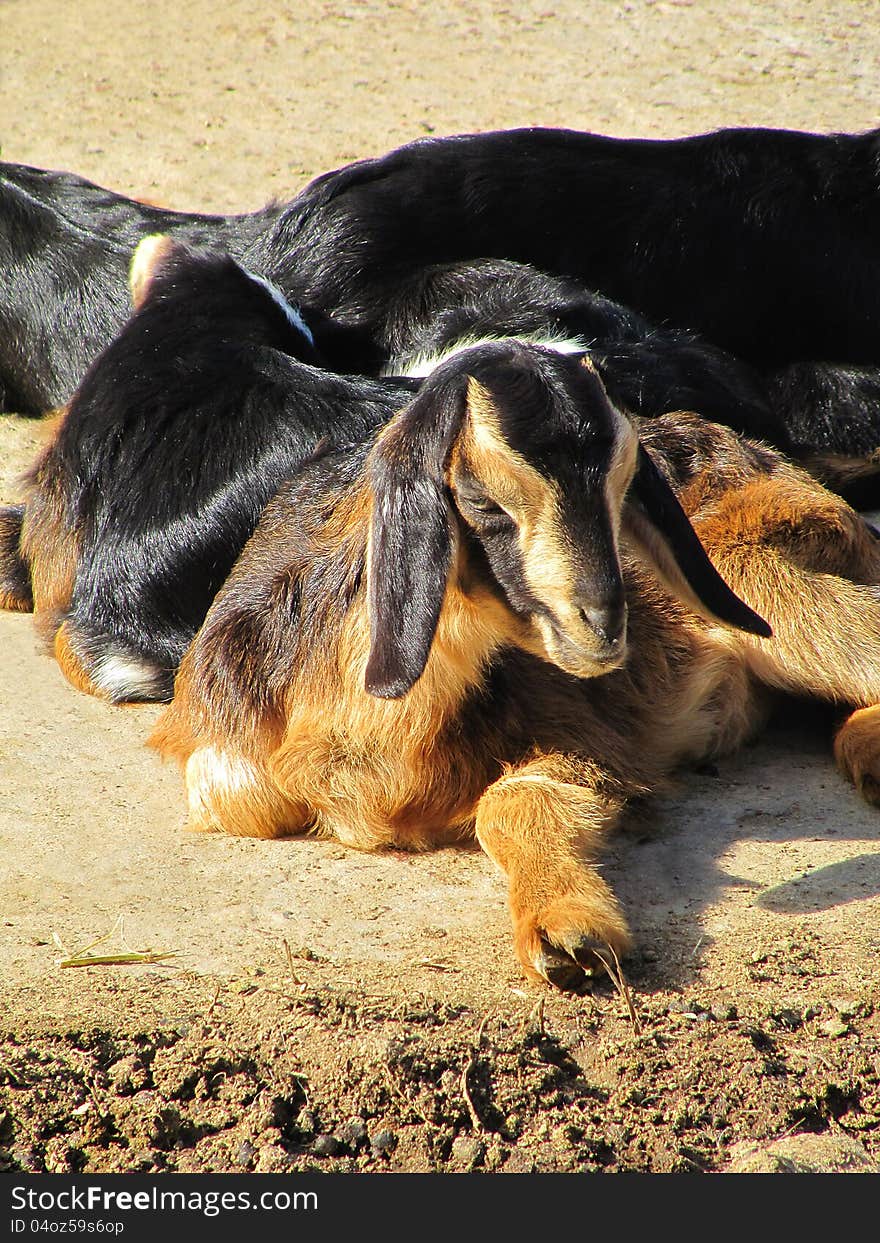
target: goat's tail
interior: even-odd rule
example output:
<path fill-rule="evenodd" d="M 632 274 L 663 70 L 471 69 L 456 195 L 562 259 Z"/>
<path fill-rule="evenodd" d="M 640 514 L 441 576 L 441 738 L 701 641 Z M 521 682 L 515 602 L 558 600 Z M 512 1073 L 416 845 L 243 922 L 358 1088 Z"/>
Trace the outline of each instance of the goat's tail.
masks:
<path fill-rule="evenodd" d="M 0 506 L 0 609 L 11 611 L 33 612 L 33 598 L 29 568 L 22 556 L 20 546 L 24 513 L 24 505 Z"/>

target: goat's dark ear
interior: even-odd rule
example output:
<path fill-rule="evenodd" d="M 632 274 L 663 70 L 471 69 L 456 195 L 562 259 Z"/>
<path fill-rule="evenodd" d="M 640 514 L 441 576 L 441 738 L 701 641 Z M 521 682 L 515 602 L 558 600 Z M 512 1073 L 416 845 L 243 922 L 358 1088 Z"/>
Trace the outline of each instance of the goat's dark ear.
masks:
<path fill-rule="evenodd" d="M 162 234 L 153 234 L 142 239 L 135 249 L 129 269 L 129 287 L 133 305 L 136 309 L 140 307 L 145 299 L 151 283 L 155 275 L 172 255 L 183 250 L 170 236 Z"/>
<path fill-rule="evenodd" d="M 454 440 L 462 422 L 466 401 L 466 377 L 454 377 L 439 384 L 428 380 L 413 402 L 384 431 L 372 452 L 370 466 L 373 506 L 368 563 L 368 593 L 370 628 L 370 648 L 365 678 L 366 691 L 380 698 L 402 697 L 423 673 L 437 626 L 453 555 L 453 520 L 445 482 L 445 469 Z"/>
<path fill-rule="evenodd" d="M 687 605 L 702 614 L 749 633 L 766 638 L 772 635 L 771 626 L 734 593 L 712 564 L 696 533 L 675 495 L 644 447 L 640 445 L 637 469 L 623 509 L 623 531 L 653 565 L 664 584 Z"/>

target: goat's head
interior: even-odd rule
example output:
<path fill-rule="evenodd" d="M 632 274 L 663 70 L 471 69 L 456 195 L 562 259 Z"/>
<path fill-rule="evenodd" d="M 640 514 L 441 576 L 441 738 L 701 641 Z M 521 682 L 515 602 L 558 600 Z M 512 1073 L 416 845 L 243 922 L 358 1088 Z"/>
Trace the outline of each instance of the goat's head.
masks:
<path fill-rule="evenodd" d="M 213 329 L 218 338 L 224 331 L 230 339 L 243 343 L 252 339 L 261 344 L 272 346 L 310 364 L 321 362 L 312 331 L 301 310 L 289 303 L 281 291 L 263 277 L 249 271 L 224 252 L 196 249 L 161 233 L 145 236 L 138 244 L 129 265 L 129 286 L 134 314 L 166 303 L 170 320 L 184 325 L 201 322 Z"/>
<path fill-rule="evenodd" d="M 451 572 L 488 586 L 517 619 L 516 642 L 577 677 L 590 677 L 610 671 L 625 660 L 627 611 L 618 547 L 622 527 L 676 595 L 700 612 L 756 634 L 769 635 L 769 627 L 732 593 L 714 570 L 675 497 L 639 441 L 633 424 L 610 401 L 590 361 L 511 340 L 472 347 L 448 359 L 430 376 L 416 398 L 380 435 L 370 457 L 374 502 L 368 568 L 371 639 L 365 686 L 373 695 L 398 698 L 414 684 L 425 667 Z"/>

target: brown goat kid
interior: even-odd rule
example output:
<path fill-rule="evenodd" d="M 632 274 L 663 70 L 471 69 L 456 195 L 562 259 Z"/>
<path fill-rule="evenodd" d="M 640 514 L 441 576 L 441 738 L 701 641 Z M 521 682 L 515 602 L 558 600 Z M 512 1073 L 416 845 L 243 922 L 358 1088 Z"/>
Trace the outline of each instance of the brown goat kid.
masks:
<path fill-rule="evenodd" d="M 880 787 L 880 545 L 855 512 L 773 451 L 690 415 L 662 416 L 638 429 L 611 405 L 590 364 L 517 341 L 467 348 L 438 367 L 411 403 L 366 446 L 316 459 L 272 500 L 182 663 L 172 702 L 158 722 L 150 743 L 184 767 L 192 827 L 268 837 L 310 832 L 364 849 L 429 847 L 473 835 L 508 877 L 516 950 L 527 973 L 570 989 L 631 943 L 625 917 L 593 863 L 628 799 L 656 791 L 675 765 L 733 749 L 764 719 L 769 688 L 840 702 L 856 709 L 836 737 L 839 764 L 870 799 Z M 726 581 L 771 623 L 773 631 L 718 578 L 669 486 L 670 482 Z"/>

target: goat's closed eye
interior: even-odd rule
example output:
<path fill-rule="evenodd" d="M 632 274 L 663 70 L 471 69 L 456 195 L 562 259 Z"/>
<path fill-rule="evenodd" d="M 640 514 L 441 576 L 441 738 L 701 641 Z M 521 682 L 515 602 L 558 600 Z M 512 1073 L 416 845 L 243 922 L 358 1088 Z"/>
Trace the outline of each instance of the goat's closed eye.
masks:
<path fill-rule="evenodd" d="M 506 510 L 489 497 L 483 494 L 471 494 L 459 492 L 458 499 L 466 516 L 470 510 L 482 517 L 503 519 L 509 521 L 513 521 Z"/>

